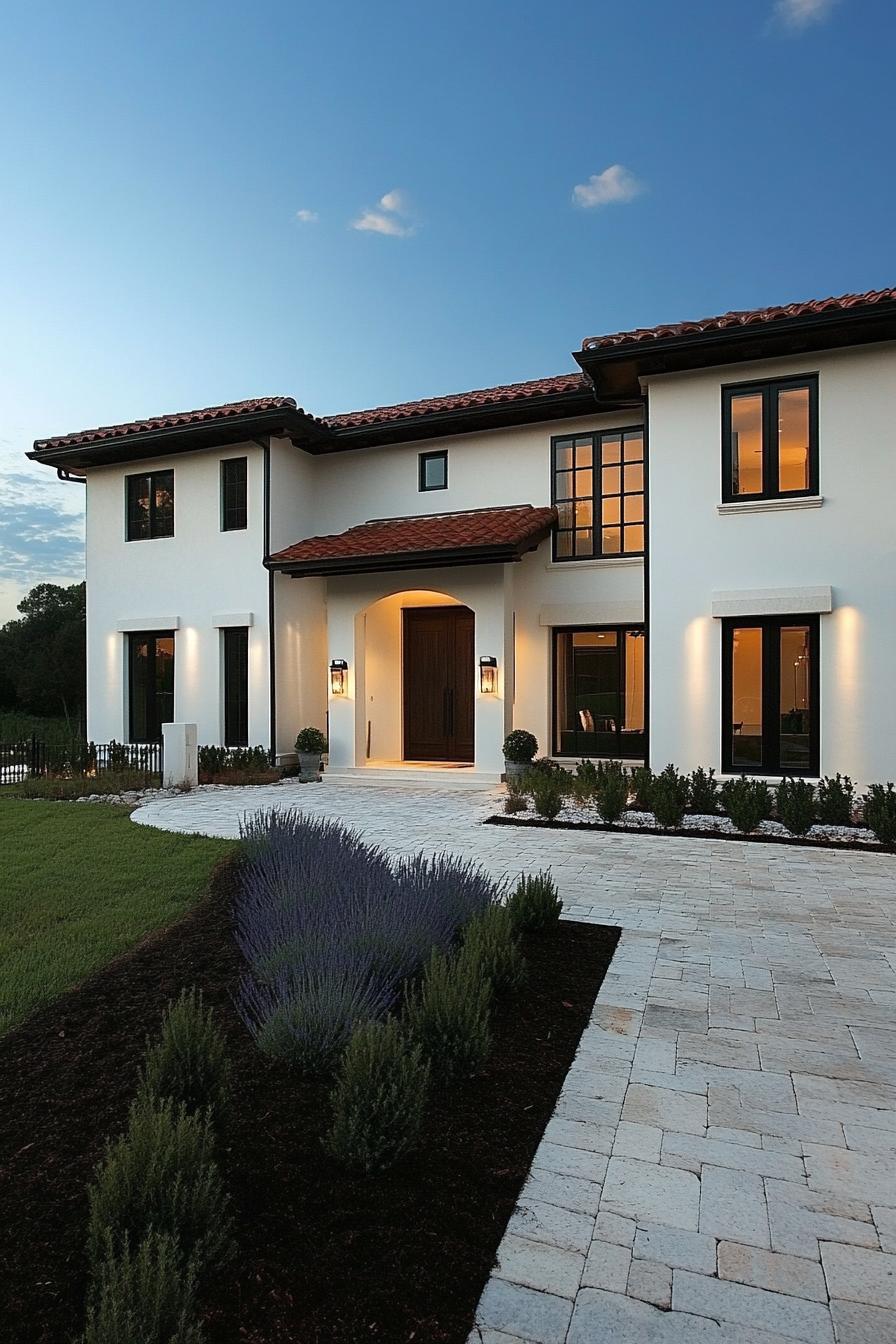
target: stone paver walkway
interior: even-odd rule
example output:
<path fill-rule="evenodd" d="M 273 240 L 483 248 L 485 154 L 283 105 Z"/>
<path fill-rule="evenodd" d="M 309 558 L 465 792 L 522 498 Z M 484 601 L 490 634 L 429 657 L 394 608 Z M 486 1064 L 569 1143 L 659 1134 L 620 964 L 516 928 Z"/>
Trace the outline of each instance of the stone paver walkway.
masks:
<path fill-rule="evenodd" d="M 896 859 L 890 856 L 729 842 L 478 826 L 493 800 L 483 792 L 323 784 L 191 795 L 149 804 L 133 815 L 139 823 L 218 835 L 236 835 L 240 812 L 271 805 L 341 816 L 393 852 L 445 848 L 476 857 L 496 873 L 552 867 L 570 917 L 623 926 L 623 936 L 481 1301 L 472 1339 L 488 1344 L 711 1344 L 879 1344 L 896 1339 Z"/>

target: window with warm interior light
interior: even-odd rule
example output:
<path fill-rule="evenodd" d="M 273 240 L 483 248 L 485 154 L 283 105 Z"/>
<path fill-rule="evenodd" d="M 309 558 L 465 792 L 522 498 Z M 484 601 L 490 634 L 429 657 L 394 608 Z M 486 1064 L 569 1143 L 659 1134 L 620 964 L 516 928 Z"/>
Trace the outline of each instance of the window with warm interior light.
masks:
<path fill-rule="evenodd" d="M 723 769 L 730 772 L 776 775 L 818 774 L 819 758 L 818 616 L 729 619 L 723 623 L 723 724 Z"/>
<path fill-rule="evenodd" d="M 131 633 L 128 638 L 128 696 L 129 742 L 144 743 L 162 741 L 162 724 L 174 721 L 174 672 L 175 638 L 173 631 Z"/>
<path fill-rule="evenodd" d="M 559 521 L 554 538 L 554 559 L 560 561 L 643 554 L 645 543 L 645 456 L 643 427 L 555 438 L 552 443 L 553 463 L 552 501 L 557 508 Z"/>
<path fill-rule="evenodd" d="M 126 541 L 170 537 L 174 536 L 174 470 L 159 471 L 126 476 Z"/>
<path fill-rule="evenodd" d="M 772 499 L 804 496 L 818 493 L 818 382 L 816 374 L 802 377 L 722 387 L 723 499 L 727 502 L 745 499 Z"/>
<path fill-rule="evenodd" d="M 558 755 L 643 759 L 646 746 L 645 704 L 645 634 L 643 626 L 556 630 L 554 637 L 554 753 Z"/>

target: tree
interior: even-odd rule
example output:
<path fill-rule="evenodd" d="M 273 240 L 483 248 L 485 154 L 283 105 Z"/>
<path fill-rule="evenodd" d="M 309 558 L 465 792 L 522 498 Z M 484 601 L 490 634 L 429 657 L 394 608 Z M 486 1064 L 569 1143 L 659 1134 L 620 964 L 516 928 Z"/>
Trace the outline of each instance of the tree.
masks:
<path fill-rule="evenodd" d="M 0 695 L 23 711 L 39 715 L 64 715 L 73 731 L 82 719 L 86 698 L 86 584 L 81 583 L 64 587 L 49 583 L 38 584 L 17 604 L 22 619 L 8 621 L 0 630 Z"/>

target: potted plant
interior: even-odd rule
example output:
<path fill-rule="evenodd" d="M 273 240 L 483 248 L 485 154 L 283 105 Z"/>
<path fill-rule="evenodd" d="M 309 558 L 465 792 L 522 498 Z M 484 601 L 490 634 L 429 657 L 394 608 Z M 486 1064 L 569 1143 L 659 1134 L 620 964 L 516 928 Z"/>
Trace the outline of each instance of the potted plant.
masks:
<path fill-rule="evenodd" d="M 306 727 L 301 730 L 297 736 L 295 743 L 295 749 L 299 758 L 300 772 L 302 776 L 319 774 L 321 755 L 328 750 L 327 739 L 319 729 L 311 727 Z"/>
<path fill-rule="evenodd" d="M 520 778 L 529 769 L 538 749 L 537 740 L 533 734 L 525 730 L 517 729 L 510 732 L 504 740 L 503 749 L 505 764 L 505 776 L 507 780 Z"/>

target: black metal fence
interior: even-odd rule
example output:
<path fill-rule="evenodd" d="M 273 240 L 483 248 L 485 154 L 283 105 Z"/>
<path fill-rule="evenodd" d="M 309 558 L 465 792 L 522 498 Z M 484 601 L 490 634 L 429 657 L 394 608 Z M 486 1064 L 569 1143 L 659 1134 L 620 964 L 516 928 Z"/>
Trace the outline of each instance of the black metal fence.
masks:
<path fill-rule="evenodd" d="M 10 743 L 0 743 L 0 784 L 15 783 L 23 779 L 47 774 L 48 767 L 47 744 L 33 736 L 29 739 Z"/>
<path fill-rule="evenodd" d="M 161 783 L 164 751 L 161 742 L 134 744 L 112 742 L 101 744 L 74 739 L 63 745 L 50 745 L 35 737 L 14 743 L 0 743 L 0 784 L 17 783 L 26 778 L 55 775 L 66 777 L 94 776 L 106 773 L 137 774 L 147 784 Z"/>

